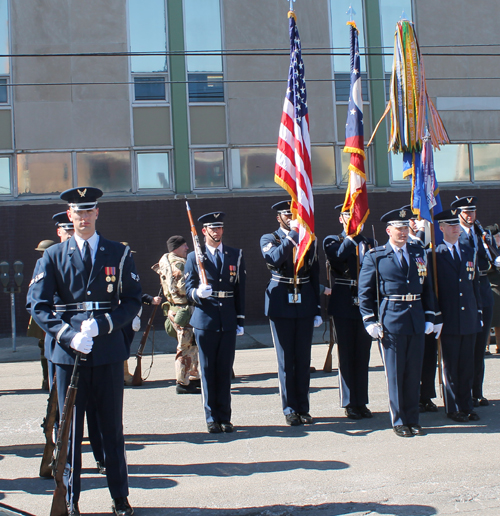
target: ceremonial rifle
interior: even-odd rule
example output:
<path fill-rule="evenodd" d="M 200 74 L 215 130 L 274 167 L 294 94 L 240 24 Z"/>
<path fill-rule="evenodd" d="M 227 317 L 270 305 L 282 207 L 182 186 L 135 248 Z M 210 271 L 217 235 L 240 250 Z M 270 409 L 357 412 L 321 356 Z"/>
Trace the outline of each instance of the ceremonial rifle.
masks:
<path fill-rule="evenodd" d="M 337 339 L 334 323 L 333 316 L 329 316 L 329 345 L 325 361 L 323 368 L 323 372 L 328 373 L 332 373 L 332 353 L 334 345 Z M 332 288 L 331 279 L 331 270 L 328 258 L 326 262 L 327 278 L 330 290 Z"/>
<path fill-rule="evenodd" d="M 42 459 L 40 466 L 39 476 L 45 478 L 52 478 L 52 470 L 51 465 L 55 448 L 55 444 L 53 438 L 53 430 L 57 414 L 57 392 L 56 379 L 54 375 L 52 386 L 48 400 L 46 414 L 41 425 L 43 429 L 46 441 Z"/>
<path fill-rule="evenodd" d="M 191 210 L 188 201 L 186 201 L 186 207 L 193 241 L 193 245 L 197 263 L 200 277 L 203 284 L 208 285 L 207 277 L 203 263 L 204 258 L 195 225 L 193 220 Z"/>
<path fill-rule="evenodd" d="M 66 500 L 67 488 L 63 479 L 65 469 L 67 461 L 69 437 L 77 391 L 78 375 L 77 369 L 81 353 L 76 353 L 75 361 L 70 383 L 67 390 L 56 443 L 55 456 L 53 464 L 53 474 L 56 485 L 53 496 L 50 516 L 68 516 L 68 510 Z"/>
<path fill-rule="evenodd" d="M 142 377 L 142 355 L 144 351 L 151 328 L 159 305 L 154 305 L 154 307 L 142 337 L 140 343 L 138 350 L 136 354 L 136 368 L 135 368 L 132 380 L 132 386 L 141 386 L 143 382 Z M 161 286 L 159 291 L 158 296 L 161 296 L 162 292 Z M 153 270 L 155 270 L 153 265 Z"/>
<path fill-rule="evenodd" d="M 372 224 L 372 234 L 375 247 L 374 246 L 375 262 L 376 287 L 377 299 L 377 323 L 379 324 L 382 335 L 376 340 L 380 340 L 383 336 L 383 329 L 382 325 L 380 321 L 380 301 L 379 282 L 378 265 L 377 258 L 376 245 L 375 230 Z"/>

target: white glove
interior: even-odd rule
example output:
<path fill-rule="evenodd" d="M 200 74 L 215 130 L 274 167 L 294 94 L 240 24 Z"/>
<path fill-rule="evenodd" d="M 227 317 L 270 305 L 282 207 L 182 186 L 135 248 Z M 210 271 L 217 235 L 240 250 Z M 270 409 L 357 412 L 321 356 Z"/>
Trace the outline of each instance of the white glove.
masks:
<path fill-rule="evenodd" d="M 382 338 L 383 334 L 382 328 L 380 324 L 378 323 L 372 323 L 366 327 L 366 330 L 373 339 L 378 339 Z"/>
<path fill-rule="evenodd" d="M 499 256 L 497 257 L 496 257 L 494 261 L 494 265 L 498 268 L 500 268 L 500 256 Z"/>
<path fill-rule="evenodd" d="M 421 230 L 425 228 L 425 220 L 421 219 L 423 220 L 415 220 L 415 225 L 418 230 Z"/>
<path fill-rule="evenodd" d="M 296 219 L 292 220 L 290 220 L 289 225 L 291 230 L 293 230 L 298 231 L 299 225 L 299 221 Z"/>
<path fill-rule="evenodd" d="M 434 327 L 433 323 L 429 322 L 425 322 L 425 334 L 428 334 L 433 333 L 434 329 Z"/>
<path fill-rule="evenodd" d="M 132 324 L 132 328 L 134 332 L 138 332 L 140 330 L 141 326 L 141 320 L 139 316 L 136 316 L 133 321 Z"/>
<path fill-rule="evenodd" d="M 95 319 L 90 319 L 83 321 L 81 325 L 81 332 L 84 333 L 90 337 L 94 337 L 98 336 L 99 332 L 98 324 L 97 323 Z"/>
<path fill-rule="evenodd" d="M 237 325 L 236 331 L 236 335 L 239 336 L 243 336 L 244 334 L 244 327 L 238 326 Z"/>
<path fill-rule="evenodd" d="M 85 333 L 80 332 L 75 335 L 70 343 L 70 347 L 79 352 L 85 354 L 87 354 L 91 352 L 93 345 L 93 340 L 90 336 Z"/>
<path fill-rule="evenodd" d="M 200 285 L 196 291 L 197 294 L 199 298 L 208 298 L 212 293 L 212 286 L 210 285 L 200 284 Z"/>
<path fill-rule="evenodd" d="M 322 325 L 323 323 L 322 317 L 320 316 L 315 316 L 314 319 L 314 327 L 316 328 Z"/>
<path fill-rule="evenodd" d="M 439 337 L 440 337 L 443 325 L 443 323 L 439 323 L 441 324 L 434 324 L 434 327 L 435 339 L 439 339 Z"/>

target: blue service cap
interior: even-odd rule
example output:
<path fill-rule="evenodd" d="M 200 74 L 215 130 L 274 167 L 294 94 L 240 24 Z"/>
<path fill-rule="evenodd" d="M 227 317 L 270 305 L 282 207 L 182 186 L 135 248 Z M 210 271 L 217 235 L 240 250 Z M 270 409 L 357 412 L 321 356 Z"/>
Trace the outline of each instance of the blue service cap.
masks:
<path fill-rule="evenodd" d="M 202 223 L 206 227 L 223 227 L 224 225 L 223 220 L 225 216 L 225 212 L 211 212 L 213 213 L 205 214 L 198 218 L 198 221 Z"/>
<path fill-rule="evenodd" d="M 457 225 L 460 223 L 459 219 L 459 215 L 462 210 L 460 208 L 451 209 L 445 210 L 439 213 L 434 216 L 434 221 L 441 222 L 451 225 Z"/>
<path fill-rule="evenodd" d="M 409 219 L 418 219 L 418 215 L 414 214 L 412 211 L 411 205 L 406 205 L 402 207 L 401 206 L 400 210 L 404 210 L 409 212 L 410 214 Z"/>
<path fill-rule="evenodd" d="M 74 228 L 73 222 L 69 220 L 68 216 L 66 211 L 55 214 L 55 215 L 52 216 L 52 220 L 54 220 L 56 226 L 66 230 L 73 230 Z"/>
<path fill-rule="evenodd" d="M 393 210 L 383 215 L 380 220 L 388 225 L 397 226 L 409 226 L 409 220 L 413 215 L 411 211 L 404 208 L 398 208 L 400 209 Z"/>
<path fill-rule="evenodd" d="M 68 203 L 69 207 L 77 211 L 94 209 L 97 205 L 97 199 L 101 197 L 103 193 L 99 188 L 91 187 L 79 187 L 75 188 L 69 189 L 60 194 L 60 198 Z"/>
<path fill-rule="evenodd" d="M 464 211 L 475 211 L 477 203 L 477 197 L 473 196 L 469 196 L 471 197 L 466 197 L 458 198 L 450 204 L 450 208 L 458 208 Z"/>
<path fill-rule="evenodd" d="M 271 208 L 277 211 L 278 213 L 288 215 L 292 215 L 291 209 L 291 205 L 292 201 L 290 200 L 283 200 L 276 203 L 271 207 Z"/>
<path fill-rule="evenodd" d="M 344 203 L 343 203 L 334 207 L 335 210 L 339 210 L 341 213 L 350 213 L 350 210 L 343 210 Z"/>

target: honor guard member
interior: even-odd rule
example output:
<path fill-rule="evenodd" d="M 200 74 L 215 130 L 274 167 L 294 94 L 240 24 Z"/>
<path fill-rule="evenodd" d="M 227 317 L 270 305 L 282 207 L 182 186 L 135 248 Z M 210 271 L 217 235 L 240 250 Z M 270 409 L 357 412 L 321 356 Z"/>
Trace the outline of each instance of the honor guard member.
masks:
<path fill-rule="evenodd" d="M 482 238 L 484 231 L 476 220 L 477 197 L 471 196 L 460 198 L 451 203 L 451 208 L 461 210 L 459 217 L 461 229 L 459 241 L 470 246 L 476 252 L 476 261 L 479 271 L 480 292 L 483 312 L 483 325 L 477 333 L 474 350 L 474 377 L 472 391 L 474 406 L 486 406 L 490 403 L 483 395 L 484 367 L 484 357 L 490 334 L 490 328 L 493 315 L 493 308 L 494 300 L 487 272 L 491 269 L 494 259 Z M 490 235 L 486 233 L 486 238 L 491 246 L 497 247 Z"/>
<path fill-rule="evenodd" d="M 59 410 L 63 411 L 65 396 L 72 373 L 76 352 L 84 354 L 86 359 L 80 361 L 78 387 L 75 404 L 76 418 L 73 441 L 68 455 L 72 470 L 72 482 L 68 490 L 70 514 L 80 514 L 78 506 L 81 487 L 81 442 L 83 437 L 84 415 L 89 399 L 94 402 L 101 431 L 105 457 L 107 482 L 113 501 L 113 512 L 119 516 L 132 515 L 133 511 L 128 502 L 128 480 L 122 422 L 123 400 L 123 362 L 130 355 L 121 329 L 129 325 L 141 307 L 141 286 L 129 248 L 104 238 L 94 230 L 98 216 L 97 199 L 103 195 L 100 189 L 89 187 L 79 187 L 62 192 L 61 198 L 69 203 L 68 216 L 74 224 L 75 234 L 68 240 L 47 250 L 42 260 L 39 274 L 32 288 L 33 315 L 38 324 L 53 338 L 52 360 L 56 367 Z"/>
<path fill-rule="evenodd" d="M 319 266 L 316 250 L 317 244 L 315 240 L 304 259 L 304 264 L 294 280 L 294 250 L 298 244 L 298 221 L 292 220 L 291 201 L 277 202 L 272 208 L 277 211 L 277 219 L 280 226 L 277 231 L 262 236 L 260 242 L 261 250 L 266 263 L 272 274 L 265 293 L 265 313 L 269 318 L 273 341 L 277 356 L 279 385 L 283 412 L 288 425 L 312 424 L 313 420 L 309 412 L 309 395 L 311 348 L 314 328 L 322 323 L 320 312 Z"/>
<path fill-rule="evenodd" d="M 359 310 L 358 291 L 357 283 L 360 269 L 366 252 L 374 246 L 374 242 L 361 234 L 354 236 L 347 236 L 346 231 L 350 215 L 349 210 L 342 212 L 343 203 L 334 208 L 340 210 L 339 221 L 342 225 L 344 230 L 340 235 L 332 235 L 325 238 L 323 246 L 331 271 L 332 292 L 328 306 L 328 314 L 333 317 L 337 336 L 339 364 L 339 384 L 340 404 L 345 410 L 346 416 L 351 419 L 372 418 L 372 413 L 366 406 L 368 402 L 368 371 L 372 338 L 365 331 L 362 318 Z"/>
<path fill-rule="evenodd" d="M 202 216 L 197 220 L 203 224 L 202 232 L 205 237 L 205 246 L 201 248 L 208 285 L 201 283 L 195 252 L 188 254 L 185 270 L 186 283 L 185 288 L 188 299 L 194 303 L 194 310 L 190 322 L 193 327 L 198 348 L 201 379 L 202 397 L 207 425 L 209 433 L 232 432 L 231 415 L 231 388 L 232 370 L 235 354 L 236 336 L 244 334 L 245 285 L 246 273 L 242 251 L 222 244 L 222 237 L 224 229 L 224 212 L 214 212 Z"/>
<path fill-rule="evenodd" d="M 199 392 L 200 378 L 198 370 L 198 349 L 195 341 L 193 328 L 189 323 L 194 308 L 189 305 L 188 299 L 186 295 L 184 271 L 189 247 L 183 236 L 173 235 L 166 242 L 168 253 L 163 255 L 158 264 L 157 272 L 160 276 L 164 294 L 167 299 L 163 309 L 168 320 L 165 328 L 173 327 L 177 340 L 177 348 L 175 360 L 176 382 L 176 393 L 181 394 Z"/>
<path fill-rule="evenodd" d="M 366 254 L 360 274 L 358 292 L 361 312 L 366 330 L 373 338 L 379 340 L 379 346 L 386 373 L 391 420 L 394 432 L 401 437 L 410 437 L 414 435 L 425 435 L 419 423 L 419 402 L 420 380 L 424 347 L 424 334 L 433 332 L 434 312 L 434 296 L 431 280 L 428 274 L 426 254 L 422 248 L 408 243 L 408 220 L 411 214 L 408 210 L 397 209 L 382 216 L 381 221 L 387 224 L 386 231 L 390 239 L 386 245 L 373 249 Z"/>
<path fill-rule="evenodd" d="M 438 221 L 444 238 L 443 242 L 436 247 L 436 272 L 439 298 L 438 303 L 443 323 L 437 328 L 436 336 L 441 335 L 442 365 L 445 407 L 448 417 L 457 422 L 477 421 L 480 417 L 473 411 L 472 390 L 474 367 L 474 346 L 477 331 L 481 329 L 481 302 L 478 277 L 473 248 L 459 241 L 461 230 L 459 222 L 460 209 L 450 209 L 435 215 L 433 220 Z M 432 261 L 429 255 L 429 263 L 432 270 Z M 440 320 L 438 312 L 437 320 Z"/>

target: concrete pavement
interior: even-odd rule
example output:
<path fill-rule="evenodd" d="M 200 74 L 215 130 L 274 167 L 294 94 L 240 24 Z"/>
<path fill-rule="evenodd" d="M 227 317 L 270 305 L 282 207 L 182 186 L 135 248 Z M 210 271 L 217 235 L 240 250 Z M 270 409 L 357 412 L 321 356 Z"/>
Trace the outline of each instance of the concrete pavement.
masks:
<path fill-rule="evenodd" d="M 199 395 L 177 395 L 175 391 L 173 355 L 164 353 L 156 355 L 149 377 L 141 388 L 126 388 L 124 421 L 130 480 L 130 500 L 138 516 L 169 516 L 186 514 L 207 516 L 362 515 L 420 516 L 457 514 L 491 516 L 500 514 L 499 445 L 500 355 L 487 357 L 485 394 L 491 401 L 490 406 L 477 409 L 482 420 L 474 424 L 459 424 L 445 418 L 443 407 L 436 413 L 423 413 L 421 422 L 428 432 L 426 437 L 398 438 L 390 429 L 384 373 L 376 346 L 372 348 L 370 376 L 370 407 L 376 416 L 370 420 L 352 421 L 345 418 L 338 404 L 338 380 L 336 371 L 330 374 L 321 373 L 327 344 L 314 344 L 312 364 L 319 370 L 311 378 L 311 413 L 316 418 L 313 426 L 287 427 L 280 409 L 274 350 L 269 348 L 270 336 L 267 327 L 247 328 L 247 337 L 253 346 L 237 350 L 233 388 L 233 421 L 237 431 L 233 434 L 212 435 L 206 432 Z M 37 516 L 49 515 L 53 482 L 37 477 L 44 439 L 40 426 L 45 410 L 47 394 L 40 390 L 41 372 L 33 340 L 34 358 L 30 361 L 4 361 L 4 350 L 0 348 L 0 502 Z M 110 515 L 110 501 L 105 479 L 96 473 L 90 449 L 86 444 L 83 459 L 84 469 L 80 507 L 82 514 Z M 151 359 L 143 357 L 143 374 Z M 135 360 L 130 358 L 130 370 L 134 370 Z"/>

